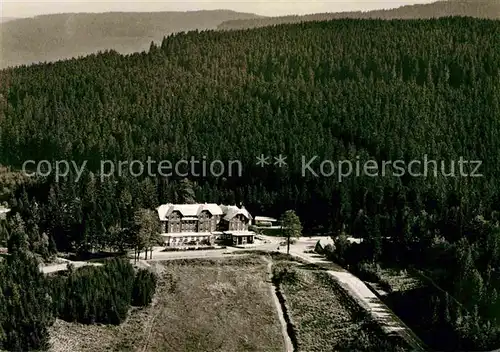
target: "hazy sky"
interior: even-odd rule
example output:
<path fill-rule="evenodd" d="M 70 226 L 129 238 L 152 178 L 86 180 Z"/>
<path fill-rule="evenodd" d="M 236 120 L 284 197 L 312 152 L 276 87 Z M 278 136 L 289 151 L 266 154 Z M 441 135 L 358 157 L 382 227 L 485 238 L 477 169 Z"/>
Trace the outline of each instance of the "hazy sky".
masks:
<path fill-rule="evenodd" d="M 237 11 L 257 13 L 263 15 L 305 14 L 310 13 L 367 10 L 396 7 L 409 4 L 434 2 L 436 0 L 386 0 L 382 1 L 370 0 L 294 0 L 255 0 L 251 1 L 233 0 L 212 1 L 208 0 L 196 1 L 192 0 L 178 1 L 161 0 L 153 1 L 129 0 L 110 0 L 106 1 L 92 0 L 87 1 L 69 0 L 62 0 L 58 2 L 43 0 L 34 1 L 14 0 L 0 0 L 1 17 L 29 17 L 41 14 L 68 12 L 96 12 L 119 11 L 184 11 L 206 9 L 229 9 Z"/>

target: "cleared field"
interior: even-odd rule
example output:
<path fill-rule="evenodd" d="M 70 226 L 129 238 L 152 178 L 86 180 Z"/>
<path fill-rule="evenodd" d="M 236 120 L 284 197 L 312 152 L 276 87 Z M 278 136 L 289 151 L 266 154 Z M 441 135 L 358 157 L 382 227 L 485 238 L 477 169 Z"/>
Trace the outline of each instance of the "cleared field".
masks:
<path fill-rule="evenodd" d="M 404 351 L 404 343 L 384 334 L 378 325 L 372 321 L 356 303 L 331 279 L 327 273 L 313 266 L 302 265 L 292 262 L 278 261 L 275 266 L 275 273 L 283 272 L 285 268 L 287 274 L 283 276 L 280 287 L 285 296 L 288 308 L 288 313 L 294 326 L 299 351 L 315 352 L 348 351 Z"/>
<path fill-rule="evenodd" d="M 192 260 L 167 262 L 156 264 L 164 279 L 163 293 L 159 298 L 157 315 L 152 325 L 147 351 L 229 351 L 283 351 L 283 338 L 276 310 L 267 284 L 267 263 L 258 257 L 246 258 L 211 260 Z"/>
<path fill-rule="evenodd" d="M 266 261 L 258 256 L 237 258 L 226 258 L 218 260 L 180 260 L 152 263 L 161 277 L 157 293 L 152 306 L 140 311 L 134 311 L 126 322 L 117 327 L 87 326 L 58 321 L 53 329 L 54 351 L 181 351 L 185 352 L 216 351 L 260 351 L 264 352 L 283 351 L 284 341 L 275 305 L 269 289 Z"/>
<path fill-rule="evenodd" d="M 76 323 L 71 323 L 58 319 L 50 329 L 51 352 L 80 352 L 91 351 L 95 352 L 108 351 L 140 351 L 141 344 L 144 338 L 147 323 L 154 312 L 154 307 L 150 307 L 141 310 L 134 307 L 131 311 L 129 318 L 119 326 L 87 325 Z"/>

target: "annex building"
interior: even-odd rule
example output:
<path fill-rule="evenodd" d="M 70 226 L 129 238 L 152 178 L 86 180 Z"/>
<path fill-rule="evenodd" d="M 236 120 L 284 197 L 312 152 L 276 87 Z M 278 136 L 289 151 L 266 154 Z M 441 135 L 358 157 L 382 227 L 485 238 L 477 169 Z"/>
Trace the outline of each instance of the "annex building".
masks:
<path fill-rule="evenodd" d="M 161 233 L 167 246 L 212 245 L 217 239 L 231 245 L 240 245 L 254 242 L 255 233 L 248 230 L 252 220 L 252 216 L 244 207 L 220 205 L 213 203 L 206 203 L 202 204 L 163 204 L 157 208 L 159 219 L 161 223 Z"/>

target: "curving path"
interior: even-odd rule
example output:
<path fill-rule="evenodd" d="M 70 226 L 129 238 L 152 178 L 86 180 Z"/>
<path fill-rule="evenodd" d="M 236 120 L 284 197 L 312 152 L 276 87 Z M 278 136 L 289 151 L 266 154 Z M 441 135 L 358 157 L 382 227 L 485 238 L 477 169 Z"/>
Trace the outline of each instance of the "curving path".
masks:
<path fill-rule="evenodd" d="M 415 335 L 413 331 L 400 320 L 366 285 L 363 281 L 349 272 L 327 260 L 322 256 L 315 253 L 310 253 L 304 252 L 314 248 L 318 238 L 301 238 L 296 245 L 290 246 L 290 254 L 312 264 L 325 268 L 327 273 L 333 277 L 358 303 L 368 311 L 388 334 L 397 334 L 407 342 L 412 347 L 412 351 L 424 351 L 426 350 L 422 341 Z M 286 254 L 286 247 L 284 251 Z"/>
<path fill-rule="evenodd" d="M 99 263 L 95 263 L 85 262 L 76 261 L 72 262 L 73 261 L 67 261 L 66 263 L 60 264 L 56 264 L 45 266 L 40 266 L 40 270 L 45 274 L 47 274 L 62 271 L 67 270 L 67 266 L 70 262 L 71 263 L 73 264 L 75 268 L 91 265 L 97 266 L 101 266 L 103 264 Z"/>

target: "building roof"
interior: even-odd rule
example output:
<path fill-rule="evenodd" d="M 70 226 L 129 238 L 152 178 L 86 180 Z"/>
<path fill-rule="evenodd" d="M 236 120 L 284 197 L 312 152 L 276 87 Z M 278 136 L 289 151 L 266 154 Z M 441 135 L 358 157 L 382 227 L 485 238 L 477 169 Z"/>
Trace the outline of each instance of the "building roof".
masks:
<path fill-rule="evenodd" d="M 243 206 L 240 208 L 234 205 L 230 206 L 221 205 L 224 215 L 225 215 L 223 219 L 227 221 L 231 220 L 233 218 L 237 215 L 242 215 L 246 217 L 246 218 L 250 220 L 252 219 L 252 217 L 249 213 Z"/>
<path fill-rule="evenodd" d="M 209 211 L 212 215 L 223 215 L 223 212 L 220 206 L 214 203 L 204 203 L 206 204 L 201 204 L 201 206 L 200 213 L 205 210 Z"/>
<path fill-rule="evenodd" d="M 169 209 L 166 216 L 170 216 L 173 211 L 179 211 L 183 216 L 184 217 L 192 217 L 197 216 L 200 208 L 200 204 L 173 204 Z"/>
<path fill-rule="evenodd" d="M 163 221 L 167 221 L 169 216 L 175 211 L 179 211 L 184 218 L 189 217 L 198 217 L 202 211 L 207 211 L 214 215 L 223 215 L 223 211 L 218 205 L 213 203 L 207 204 L 173 204 L 172 203 L 160 205 L 157 209 L 159 219 Z"/>
<path fill-rule="evenodd" d="M 167 220 L 166 217 L 167 212 L 170 206 L 169 204 L 164 204 L 162 205 L 161 205 L 156 209 L 160 220 L 162 221 L 166 221 Z"/>
<path fill-rule="evenodd" d="M 255 221 L 258 222 L 277 222 L 277 219 L 269 217 L 261 216 L 255 216 Z"/>
<path fill-rule="evenodd" d="M 158 216 L 161 221 L 167 221 L 169 216 L 175 211 L 179 211 L 183 217 L 184 220 L 188 220 L 188 218 L 199 217 L 202 211 L 207 211 L 214 215 L 224 215 L 224 219 L 228 221 L 238 215 L 242 215 L 251 221 L 252 217 L 248 211 L 243 206 L 240 208 L 234 205 L 229 206 L 223 205 L 220 206 L 214 203 L 194 204 L 172 204 L 170 203 L 161 205 L 157 208 Z"/>

